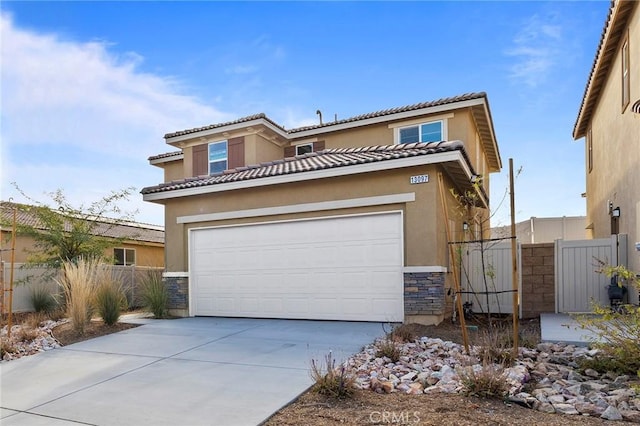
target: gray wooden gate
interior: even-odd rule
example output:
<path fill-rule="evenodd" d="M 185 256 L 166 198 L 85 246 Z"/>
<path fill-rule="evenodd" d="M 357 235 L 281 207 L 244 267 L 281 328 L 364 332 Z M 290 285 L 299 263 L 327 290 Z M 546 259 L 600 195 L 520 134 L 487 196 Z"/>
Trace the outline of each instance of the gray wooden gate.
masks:
<path fill-rule="evenodd" d="M 497 243 L 493 242 L 484 243 L 484 250 L 479 243 L 472 243 L 462 246 L 461 288 L 464 293 L 462 298 L 463 302 L 473 302 L 472 311 L 478 313 L 490 313 L 513 314 L 512 269 L 511 244 L 510 240 Z M 519 243 L 516 250 L 519 276 L 521 269 L 520 264 L 521 252 Z M 521 277 L 518 278 L 519 294 L 521 294 Z M 521 304 L 517 315 L 521 316 Z"/>
<path fill-rule="evenodd" d="M 555 244 L 555 264 L 556 312 L 560 313 L 579 312 L 588 312 L 592 311 L 594 301 L 604 306 L 609 304 L 607 289 L 610 279 L 604 275 L 596 272 L 601 261 L 611 265 L 626 264 L 627 242 L 627 235 L 613 235 L 609 238 L 588 240 L 575 240 L 571 241 L 557 240 Z"/>

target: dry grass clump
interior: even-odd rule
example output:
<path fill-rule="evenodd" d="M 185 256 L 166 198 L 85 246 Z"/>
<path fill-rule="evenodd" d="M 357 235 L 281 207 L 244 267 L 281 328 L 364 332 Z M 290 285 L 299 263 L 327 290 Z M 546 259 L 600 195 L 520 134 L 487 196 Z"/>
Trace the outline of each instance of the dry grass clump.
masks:
<path fill-rule="evenodd" d="M 62 265 L 62 272 L 61 277 L 57 282 L 62 287 L 66 304 L 67 314 L 75 331 L 79 334 L 84 334 L 85 328 L 91 319 L 93 312 L 93 302 L 96 286 L 96 282 L 100 263 L 99 259 L 85 259 L 81 258 L 76 262 L 65 261 Z"/>
<path fill-rule="evenodd" d="M 484 361 L 481 365 L 475 365 L 464 367 L 459 367 L 457 373 L 464 388 L 464 393 L 468 395 L 486 398 L 502 398 L 507 395 L 509 388 L 506 371 L 502 365 Z"/>
<path fill-rule="evenodd" d="M 113 277 L 111 269 L 101 265 L 96 272 L 96 285 L 94 297 L 94 306 L 95 310 L 100 316 L 105 324 L 110 326 L 116 324 L 121 314 L 128 307 L 126 296 L 122 284 L 122 280 L 117 277 Z"/>
<path fill-rule="evenodd" d="M 347 398 L 353 396 L 354 390 L 355 378 L 346 371 L 346 367 L 343 365 L 336 367 L 334 359 L 330 351 L 325 357 L 324 368 L 321 362 L 314 359 L 311 360 L 311 376 L 314 381 L 313 391 L 319 394 L 339 399 Z"/>
<path fill-rule="evenodd" d="M 397 344 L 392 339 L 386 338 L 387 339 L 382 339 L 376 342 L 377 351 L 376 352 L 376 357 L 383 358 L 385 357 L 391 360 L 391 362 L 395 362 L 399 361 L 401 355 L 401 351 Z"/>

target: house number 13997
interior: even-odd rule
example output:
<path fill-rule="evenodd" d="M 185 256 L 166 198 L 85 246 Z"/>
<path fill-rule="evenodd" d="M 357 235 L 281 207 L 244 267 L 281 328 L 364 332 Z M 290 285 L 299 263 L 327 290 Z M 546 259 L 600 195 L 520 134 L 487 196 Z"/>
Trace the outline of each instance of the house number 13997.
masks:
<path fill-rule="evenodd" d="M 429 176 L 425 174 L 423 175 L 410 176 L 410 184 L 416 184 L 427 183 L 429 180 Z"/>

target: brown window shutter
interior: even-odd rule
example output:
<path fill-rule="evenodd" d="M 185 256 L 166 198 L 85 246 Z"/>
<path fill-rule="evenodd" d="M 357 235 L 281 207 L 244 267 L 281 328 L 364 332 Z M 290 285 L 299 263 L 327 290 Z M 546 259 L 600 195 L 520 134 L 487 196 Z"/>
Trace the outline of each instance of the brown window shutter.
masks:
<path fill-rule="evenodd" d="M 203 144 L 201 145 L 195 146 L 192 148 L 193 164 L 193 176 L 209 175 L 208 158 L 208 144 Z"/>
<path fill-rule="evenodd" d="M 318 141 L 313 143 L 313 151 L 316 152 L 321 151 L 325 149 L 325 141 Z"/>
<path fill-rule="evenodd" d="M 244 141 L 244 137 L 238 137 L 236 138 L 229 139 L 227 144 L 228 150 L 227 157 L 228 155 L 227 169 L 233 169 L 239 167 L 245 166 L 245 156 Z"/>
<path fill-rule="evenodd" d="M 284 154 L 285 158 L 290 157 L 294 157 L 296 152 L 296 147 L 294 146 L 288 146 L 284 148 Z"/>

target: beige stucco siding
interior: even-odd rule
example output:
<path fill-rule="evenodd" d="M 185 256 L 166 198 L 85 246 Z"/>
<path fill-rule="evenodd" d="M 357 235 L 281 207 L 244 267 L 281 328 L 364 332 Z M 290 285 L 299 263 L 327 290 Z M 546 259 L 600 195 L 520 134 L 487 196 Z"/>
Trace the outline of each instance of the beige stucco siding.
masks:
<path fill-rule="evenodd" d="M 164 181 L 167 182 L 184 178 L 184 169 L 183 160 L 174 161 L 168 162 L 163 164 L 164 172 Z"/>
<path fill-rule="evenodd" d="M 404 257 L 406 266 L 443 266 L 446 261 L 446 238 L 443 227 L 437 223 L 441 218 L 437 174 L 438 166 L 421 166 L 396 170 L 321 179 L 311 182 L 298 182 L 175 199 L 166 201 L 166 224 L 165 231 L 167 240 L 173 243 L 166 248 L 166 266 L 168 271 L 180 272 L 188 270 L 188 228 L 215 226 L 338 215 L 400 210 L 404 213 Z M 271 207 L 389 195 L 415 192 L 415 201 L 412 202 L 300 213 L 274 215 L 183 224 L 176 223 L 179 217 Z M 414 185 L 409 184 L 409 176 L 426 173 L 431 177 L 429 183 Z"/>
<path fill-rule="evenodd" d="M 636 7 L 630 20 L 629 33 L 630 63 L 630 104 L 622 111 L 621 62 L 620 45 L 617 52 L 590 124 L 593 141 L 593 170 L 588 172 L 588 152 L 586 152 L 587 222 L 593 224 L 592 237 L 601 238 L 611 235 L 610 217 L 607 206 L 608 200 L 621 209 L 619 232 L 629 234 L 630 247 L 639 240 L 640 217 L 637 207 L 640 196 L 640 117 L 631 111 L 631 105 L 640 98 L 640 21 L 640 7 Z M 640 257 L 632 246 L 628 250 L 629 266 L 636 270 L 640 270 Z M 589 147 L 585 144 L 585 150 Z"/>

